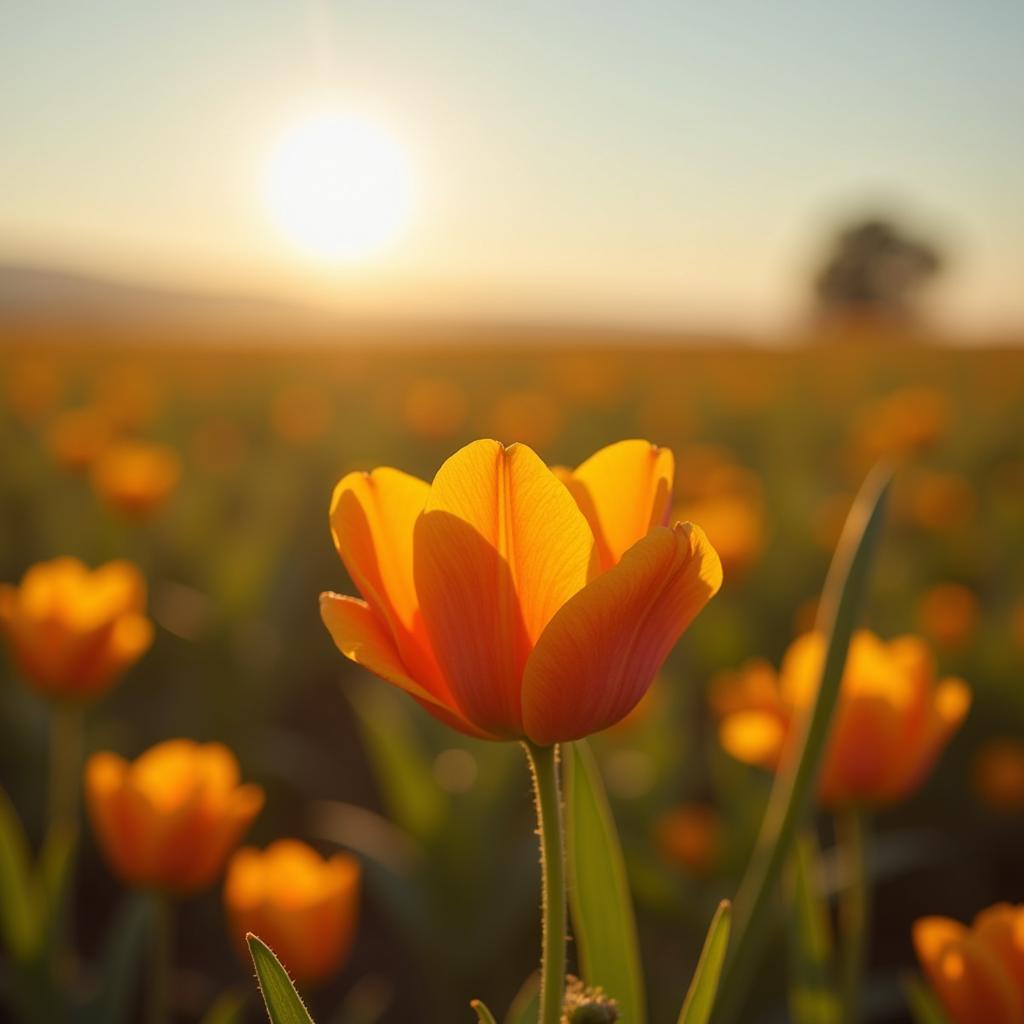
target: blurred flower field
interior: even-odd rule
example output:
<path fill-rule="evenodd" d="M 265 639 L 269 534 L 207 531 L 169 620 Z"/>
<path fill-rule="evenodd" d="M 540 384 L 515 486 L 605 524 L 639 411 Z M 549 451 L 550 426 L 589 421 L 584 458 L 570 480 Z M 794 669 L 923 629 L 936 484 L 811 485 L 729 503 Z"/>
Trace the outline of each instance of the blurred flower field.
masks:
<path fill-rule="evenodd" d="M 154 914 L 146 889 L 174 889 L 166 986 L 174 1020 L 263 1020 L 243 935 L 260 934 L 290 970 L 318 1022 L 469 1021 L 471 998 L 504 1010 L 538 966 L 539 871 L 527 772 L 519 750 L 456 732 L 337 652 L 317 610 L 321 592 L 368 595 L 338 559 L 327 518 L 333 488 L 348 472 L 390 465 L 429 481 L 449 456 L 478 437 L 527 444 L 551 467 L 573 467 L 622 438 L 644 438 L 675 453 L 670 519 L 696 522 L 720 557 L 725 580 L 676 645 L 638 706 L 589 741 L 612 806 L 635 904 L 650 1021 L 674 1021 L 718 902 L 735 897 L 758 835 L 775 769 L 793 739 L 790 718 L 814 696 L 825 638 L 812 636 L 826 571 L 861 482 L 880 459 L 895 467 L 892 489 L 817 794 L 817 828 L 800 839 L 818 891 L 838 900 L 837 936 L 844 937 L 844 806 L 869 807 L 864 883 L 871 893 L 858 1012 L 866 1022 L 908 1021 L 913 996 L 935 989 L 951 1020 L 1024 1020 L 1024 925 L 1004 922 L 1020 959 L 991 985 L 1001 994 L 982 1017 L 949 986 L 951 942 L 969 978 L 982 976 L 961 933 L 936 916 L 967 923 L 992 904 L 1024 900 L 1024 351 L 827 345 L 779 350 L 626 346 L 564 347 L 529 348 L 89 348 L 10 345 L 1 352 L 0 611 L 8 652 L 0 694 L 0 784 L 36 858 L 54 819 L 79 832 L 45 982 L 18 980 L 26 938 L 6 922 L 2 999 L 23 1019 L 61 1020 L 60 1011 L 25 1008 L 22 984 L 67 992 L 101 1019 L 142 1020 Z M 783 902 L 801 880 L 787 869 L 738 1021 L 840 1021 L 829 1008 L 799 1009 L 800 926 Z M 75 563 L 61 562 L 31 588 L 25 573 L 58 557 L 115 567 L 94 587 Z M 125 825 L 133 786 L 165 817 L 136 833 Z M 75 608 L 67 637 L 32 618 L 32 601 Z"/>

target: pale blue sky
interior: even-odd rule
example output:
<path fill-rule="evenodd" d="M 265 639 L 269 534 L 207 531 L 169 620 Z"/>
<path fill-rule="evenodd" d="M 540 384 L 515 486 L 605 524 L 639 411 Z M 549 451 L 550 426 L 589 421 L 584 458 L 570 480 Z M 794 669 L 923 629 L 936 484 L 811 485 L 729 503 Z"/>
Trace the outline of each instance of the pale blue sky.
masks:
<path fill-rule="evenodd" d="M 934 296 L 934 314 L 974 332 L 1024 324 L 1024 7 L 1022 0 L 745 0 L 609 3 L 392 2 L 274 3 L 267 0 L 84 0 L 78 3 L 4 0 L 0 36 L 0 258 L 50 263 L 191 286 L 265 289 L 394 312 L 585 316 L 589 319 L 709 324 L 773 331 L 801 312 L 807 276 L 830 222 L 849 211 L 893 209 L 949 245 L 954 265 Z M 264 207 L 260 183 L 273 141 L 297 119 L 329 103 L 378 119 L 407 148 L 416 179 L 415 216 L 407 232 L 371 261 L 344 268 L 317 266 L 280 238 Z"/>

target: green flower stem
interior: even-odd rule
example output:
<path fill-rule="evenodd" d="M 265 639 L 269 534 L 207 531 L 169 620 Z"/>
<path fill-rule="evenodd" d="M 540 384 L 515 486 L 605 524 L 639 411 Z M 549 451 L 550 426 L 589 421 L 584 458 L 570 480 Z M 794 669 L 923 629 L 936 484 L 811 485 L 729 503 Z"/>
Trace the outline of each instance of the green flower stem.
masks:
<path fill-rule="evenodd" d="M 559 1024 L 562 1014 L 566 972 L 567 907 L 562 804 L 559 780 L 559 755 L 557 745 L 539 747 L 524 741 L 533 780 L 540 841 L 542 877 L 542 951 L 539 1024 Z"/>
<path fill-rule="evenodd" d="M 153 892 L 154 910 L 150 949 L 149 987 L 147 995 L 146 1024 L 169 1024 L 171 1017 L 170 1003 L 173 944 L 173 904 L 170 896 L 162 892 Z"/>
<path fill-rule="evenodd" d="M 81 707 L 70 702 L 60 701 L 52 705 L 50 727 L 50 766 L 49 813 L 51 829 L 73 836 L 77 831 L 82 779 L 83 715 Z"/>
<path fill-rule="evenodd" d="M 848 808 L 835 813 L 836 834 L 840 844 L 844 882 L 838 897 L 839 928 L 842 940 L 841 976 L 840 981 L 844 1024 L 859 1024 L 861 1018 L 862 988 L 870 919 L 869 892 L 866 861 L 868 824 L 864 812 L 857 808 Z"/>

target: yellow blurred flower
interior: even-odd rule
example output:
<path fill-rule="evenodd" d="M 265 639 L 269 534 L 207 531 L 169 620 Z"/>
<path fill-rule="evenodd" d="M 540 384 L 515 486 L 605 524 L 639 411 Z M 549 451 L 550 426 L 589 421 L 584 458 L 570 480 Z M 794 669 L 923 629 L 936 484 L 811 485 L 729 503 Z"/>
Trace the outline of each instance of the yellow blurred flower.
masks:
<path fill-rule="evenodd" d="M 960 649 L 969 643 L 975 634 L 980 616 L 979 602 L 974 592 L 959 584 L 947 583 L 933 586 L 922 596 L 917 609 L 917 619 L 920 630 L 939 647 L 950 651 Z"/>
<path fill-rule="evenodd" d="M 131 763 L 110 752 L 95 753 L 86 764 L 85 785 L 88 810 L 96 838 L 113 871 L 128 884 L 180 893 L 195 891 L 211 885 L 245 831 L 262 808 L 264 797 L 260 786 L 239 784 L 239 767 L 232 752 L 220 743 L 199 744 L 187 739 L 173 739 L 155 745 Z"/>
<path fill-rule="evenodd" d="M 1024 741 L 1007 738 L 995 738 L 984 743 L 974 758 L 973 777 L 974 790 L 980 801 L 996 812 L 1007 814 L 1016 814 L 1024 812 Z"/>
<path fill-rule="evenodd" d="M 270 410 L 270 420 L 273 429 L 281 439 L 293 444 L 309 444 L 319 440 L 328 432 L 335 412 L 330 397 L 322 388 L 310 383 L 294 383 L 282 387 L 273 397 Z"/>
<path fill-rule="evenodd" d="M 229 863 L 224 891 L 224 900 L 233 936 L 240 951 L 248 958 L 245 935 L 250 931 L 271 947 L 296 981 L 312 982 L 326 978 L 340 968 L 349 953 L 355 933 L 361 872 L 358 860 L 342 852 L 325 859 L 303 842 L 288 839 L 276 841 L 263 851 L 248 847 L 238 850 Z"/>
<path fill-rule="evenodd" d="M 440 377 L 423 377 L 413 382 L 405 393 L 402 408 L 403 419 L 409 430 L 415 435 L 433 440 L 445 439 L 457 434 L 466 422 L 468 411 L 468 401 L 464 390 L 455 381 Z"/>
<path fill-rule="evenodd" d="M 689 802 L 680 805 L 664 813 L 658 820 L 655 827 L 655 838 L 657 847 L 662 857 L 668 862 L 698 876 L 707 876 L 714 868 L 721 850 L 722 828 L 721 818 L 713 807 L 703 803 Z"/>
<path fill-rule="evenodd" d="M 886 642 L 864 629 L 853 636 L 819 785 L 819 797 L 826 806 L 893 803 L 909 795 L 924 781 L 939 753 L 965 717 L 971 701 L 970 691 L 960 679 L 948 678 L 937 681 L 932 656 L 922 640 L 908 635 Z M 825 638 L 816 632 L 800 636 L 787 651 L 778 674 L 765 661 L 752 661 L 737 672 L 723 673 L 712 682 L 710 703 L 719 723 L 719 739 L 726 751 L 743 762 L 775 770 L 796 732 L 794 727 L 813 701 L 825 655 Z"/>
<path fill-rule="evenodd" d="M 747 468 L 738 464 L 727 449 L 711 445 L 689 447 L 681 458 L 688 468 L 680 489 L 681 500 L 673 512 L 673 518 L 699 522 L 719 554 L 727 577 L 740 576 L 756 562 L 764 546 L 764 528 L 762 486 L 758 476 Z"/>
<path fill-rule="evenodd" d="M 36 564 L 28 570 L 18 587 L 0 583 L 0 627 L 5 635 L 15 664 L 28 683 L 49 696 L 75 699 L 90 698 L 101 694 L 150 647 L 154 629 L 145 615 L 146 587 L 139 571 L 129 562 L 114 561 L 92 571 L 75 558 L 60 558 Z"/>
<path fill-rule="evenodd" d="M 156 513 L 176 487 L 180 479 L 181 469 L 180 459 L 175 451 L 166 445 L 133 441 L 122 441 L 108 447 L 95 462 L 91 475 L 92 488 L 103 502 L 125 518 L 138 521 L 144 520 Z"/>
<path fill-rule="evenodd" d="M 934 990 L 954 1024 L 1019 1024 L 1024 1017 L 1024 906 L 999 903 L 980 912 L 969 927 L 949 918 L 936 916 L 918 919 L 913 926 L 913 940 L 919 961 Z"/>
<path fill-rule="evenodd" d="M 564 416 L 558 403 L 545 392 L 538 390 L 520 390 L 504 394 L 495 403 L 489 418 L 489 430 L 496 438 L 509 439 L 514 438 L 530 447 L 542 449 L 554 442 L 564 427 Z"/>
<path fill-rule="evenodd" d="M 114 433 L 111 424 L 101 412 L 92 407 L 64 410 L 53 420 L 47 432 L 47 445 L 54 460 L 59 466 L 72 472 L 86 472 L 111 442 Z"/>

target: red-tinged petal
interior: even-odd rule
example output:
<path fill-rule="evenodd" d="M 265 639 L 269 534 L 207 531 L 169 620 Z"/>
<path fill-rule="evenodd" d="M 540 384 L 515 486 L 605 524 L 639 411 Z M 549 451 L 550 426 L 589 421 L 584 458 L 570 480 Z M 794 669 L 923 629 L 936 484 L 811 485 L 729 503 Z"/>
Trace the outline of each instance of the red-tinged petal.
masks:
<path fill-rule="evenodd" d="M 415 584 L 434 652 L 451 687 L 454 700 L 473 724 L 495 736 L 522 736 L 521 697 L 522 672 L 532 647 L 558 609 L 586 583 L 594 548 L 592 532 L 570 495 L 533 451 L 519 444 L 508 448 L 487 439 L 468 445 L 445 462 L 434 479 L 428 503 L 415 528 Z"/>
<path fill-rule="evenodd" d="M 469 722 L 456 706 L 445 703 L 443 694 L 432 693 L 410 675 L 400 656 L 389 631 L 366 602 L 347 596 L 328 592 L 321 595 L 320 604 L 322 619 L 337 647 L 347 657 L 384 680 L 404 690 L 416 699 L 433 715 L 448 724 L 472 736 L 482 737 L 487 735 Z"/>
<path fill-rule="evenodd" d="M 561 469 L 559 476 L 568 488 L 591 526 L 598 546 L 601 569 L 606 570 L 618 562 L 626 551 L 654 527 L 667 525 L 674 473 L 674 457 L 669 449 L 656 447 L 643 440 L 626 440 L 608 446 L 598 451 L 570 473 Z"/>
<path fill-rule="evenodd" d="M 523 690 L 523 719 L 527 734 L 535 743 L 546 744 L 579 738 L 608 727 L 626 715 L 643 696 L 663 661 L 686 627 L 720 586 L 722 577 L 719 559 L 699 527 L 679 523 L 673 529 L 657 528 L 632 547 L 615 567 L 592 581 L 558 612 L 542 636 L 526 666 Z"/>

